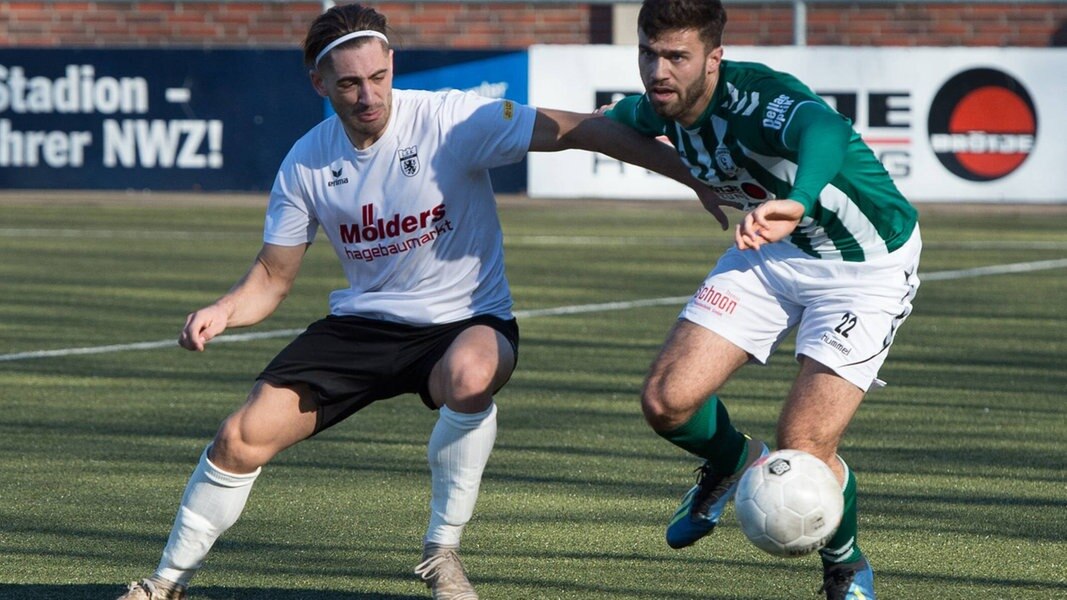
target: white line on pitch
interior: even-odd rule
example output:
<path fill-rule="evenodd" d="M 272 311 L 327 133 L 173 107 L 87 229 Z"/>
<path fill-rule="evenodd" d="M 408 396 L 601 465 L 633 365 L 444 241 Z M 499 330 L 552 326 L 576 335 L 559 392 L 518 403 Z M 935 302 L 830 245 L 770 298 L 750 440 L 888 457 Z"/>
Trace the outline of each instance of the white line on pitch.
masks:
<path fill-rule="evenodd" d="M 24 352 L 20 353 L 0 355 L 0 362 L 38 358 L 44 358 L 105 353 L 132 350 L 144 350 L 177 347 L 176 339 L 102 346 Z M 212 340 L 210 344 L 241 342 L 291 336 L 300 334 L 305 330 L 301 328 L 248 333 L 222 335 Z"/>
<path fill-rule="evenodd" d="M 628 309 L 633 308 L 678 304 L 688 300 L 689 296 L 672 297 L 593 304 L 568 306 L 542 309 L 536 309 L 515 311 L 516 318 L 525 318 L 547 316 L 565 315 Z"/>
<path fill-rule="evenodd" d="M 921 281 L 932 281 L 960 279 L 979 276 L 1029 272 L 1067 267 L 1067 259 L 1057 259 L 1020 263 L 1007 264 L 946 271 L 942 271 L 924 274 L 920 271 L 919 277 Z"/>
<path fill-rule="evenodd" d="M 101 239 L 164 239 L 199 240 L 207 238 L 216 239 L 233 239 L 242 236 L 259 236 L 258 230 L 253 230 L 237 232 L 201 232 L 174 230 L 110 230 L 47 228 L 0 228 L 0 237 L 27 238 L 78 238 Z"/>
<path fill-rule="evenodd" d="M 690 296 L 679 296 L 628 301 L 566 306 L 551 308 L 514 311 L 515 317 L 521 319 L 548 316 L 567 315 L 677 304 L 687 301 Z M 1031 272 L 1050 269 L 1067 268 L 1067 259 L 1057 259 L 981 267 L 920 274 L 920 280 L 928 281 L 951 280 L 990 275 Z M 106 353 L 133 350 L 157 349 L 177 346 L 177 342 L 172 339 L 158 341 L 26 352 L 0 355 L 0 362 L 30 359 Z M 211 344 L 240 342 L 296 336 L 304 329 L 286 329 L 262 332 L 222 335 L 212 340 Z"/>
<path fill-rule="evenodd" d="M 923 249 L 935 248 L 940 249 L 968 249 L 991 250 L 1011 249 L 1022 250 L 1056 250 L 1067 249 L 1067 241 L 1049 240 L 1009 240 L 987 241 L 929 241 L 923 240 Z"/>
<path fill-rule="evenodd" d="M 55 228 L 28 228 L 0 227 L 0 237 L 19 238 L 80 238 L 103 239 L 176 239 L 181 240 L 230 239 L 259 234 L 258 230 L 210 231 L 166 230 L 134 230 Z M 588 235 L 582 236 L 513 234 L 505 237 L 505 246 L 557 246 L 562 245 L 585 246 L 681 245 L 698 244 L 727 245 L 730 241 L 724 238 L 717 242 L 713 232 L 707 236 L 682 236 L 628 237 Z M 1029 250 L 1067 250 L 1067 241 L 1051 240 L 1028 240 L 972 241 L 957 240 L 953 241 L 924 241 L 924 248 L 997 250 L 1004 249 Z"/>
<path fill-rule="evenodd" d="M 670 236 L 638 237 L 598 236 L 529 235 L 505 235 L 505 246 L 559 246 L 563 245 L 580 246 L 592 246 L 679 245 L 698 244 L 716 241 L 713 236 Z M 723 238 L 720 242 L 725 246 L 730 241 Z"/>

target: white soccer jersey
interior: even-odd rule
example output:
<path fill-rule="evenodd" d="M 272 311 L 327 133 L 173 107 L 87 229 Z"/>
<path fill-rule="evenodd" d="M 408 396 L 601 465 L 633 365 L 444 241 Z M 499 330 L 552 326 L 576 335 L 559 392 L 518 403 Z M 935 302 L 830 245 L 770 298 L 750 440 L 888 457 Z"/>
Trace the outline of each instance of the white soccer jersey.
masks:
<path fill-rule="evenodd" d="M 265 222 L 264 242 L 288 246 L 312 242 L 319 225 L 332 243 L 350 285 L 330 294 L 330 314 L 349 315 L 420 325 L 452 322 L 480 314 L 511 318 L 511 294 L 505 277 L 502 232 L 487 169 L 520 161 L 528 151 L 536 110 L 508 101 L 483 98 L 472 93 L 393 90 L 392 115 L 381 138 L 365 150 L 354 149 L 336 115 L 325 120 L 296 142 L 283 162 L 274 183 Z"/>

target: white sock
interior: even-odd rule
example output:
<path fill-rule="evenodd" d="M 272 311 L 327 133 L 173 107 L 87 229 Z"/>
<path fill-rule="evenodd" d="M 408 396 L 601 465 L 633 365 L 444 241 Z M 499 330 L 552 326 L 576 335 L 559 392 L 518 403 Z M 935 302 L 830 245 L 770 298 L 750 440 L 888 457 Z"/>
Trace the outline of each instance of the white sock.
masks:
<path fill-rule="evenodd" d="M 236 522 L 242 512 L 254 481 L 262 469 L 248 474 L 232 474 L 221 470 L 208 460 L 208 449 L 205 449 L 197 466 L 188 482 L 171 532 L 155 576 L 186 586 L 201 566 L 204 559 L 218 537 Z"/>
<path fill-rule="evenodd" d="M 496 419 L 496 406 L 494 402 L 489 408 L 482 412 L 469 414 L 456 412 L 443 405 L 439 410 L 439 418 L 431 435 L 428 446 L 428 455 L 431 471 L 430 523 L 423 542 L 449 546 L 458 546 L 463 529 L 472 516 L 478 494 L 482 474 L 494 444 L 497 430 Z"/>

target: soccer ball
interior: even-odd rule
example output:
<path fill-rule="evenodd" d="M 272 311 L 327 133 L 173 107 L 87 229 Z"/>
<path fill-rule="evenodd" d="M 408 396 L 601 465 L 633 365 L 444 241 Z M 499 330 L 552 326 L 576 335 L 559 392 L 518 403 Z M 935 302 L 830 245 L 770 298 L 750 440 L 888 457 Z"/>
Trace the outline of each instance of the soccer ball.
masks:
<path fill-rule="evenodd" d="M 823 547 L 836 531 L 843 514 L 843 502 L 842 487 L 829 467 L 819 459 L 803 451 L 786 449 L 776 451 L 760 459 L 747 470 L 740 480 L 735 498 L 737 516 L 744 534 L 758 547 L 771 554 L 784 557 L 802 556 Z"/>

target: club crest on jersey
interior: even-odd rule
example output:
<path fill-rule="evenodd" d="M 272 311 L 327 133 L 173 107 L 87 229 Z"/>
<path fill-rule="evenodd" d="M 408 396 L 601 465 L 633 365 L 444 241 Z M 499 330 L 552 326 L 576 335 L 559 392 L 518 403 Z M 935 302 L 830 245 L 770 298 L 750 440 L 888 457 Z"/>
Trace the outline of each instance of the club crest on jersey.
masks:
<path fill-rule="evenodd" d="M 728 148 L 724 145 L 719 145 L 715 152 L 715 158 L 716 164 L 720 172 L 722 172 L 726 179 L 731 179 L 735 178 L 738 172 L 738 168 L 731 155 Z"/>
<path fill-rule="evenodd" d="M 413 177 L 419 172 L 420 166 L 417 151 L 417 146 L 413 146 L 408 148 L 402 148 L 398 150 L 398 159 L 400 163 L 403 174 L 408 177 Z"/>

